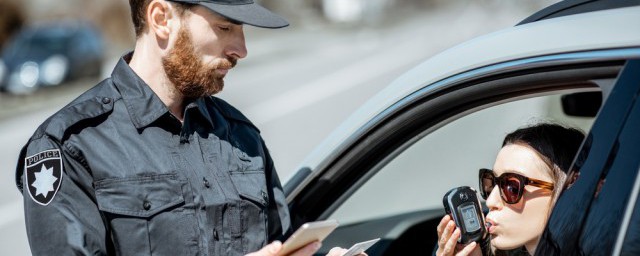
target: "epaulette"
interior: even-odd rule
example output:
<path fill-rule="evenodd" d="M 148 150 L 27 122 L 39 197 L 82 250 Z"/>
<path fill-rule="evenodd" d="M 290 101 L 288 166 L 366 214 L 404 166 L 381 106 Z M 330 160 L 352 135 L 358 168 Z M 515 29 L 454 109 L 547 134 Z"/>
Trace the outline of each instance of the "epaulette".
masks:
<path fill-rule="evenodd" d="M 211 96 L 210 98 L 214 104 L 214 105 L 220 112 L 224 116 L 229 119 L 233 119 L 233 120 L 242 122 L 247 124 L 254 128 L 260 134 L 260 130 L 245 116 L 237 109 L 225 101 L 219 98 Z"/>
<path fill-rule="evenodd" d="M 89 90 L 56 113 L 42 125 L 42 132 L 47 135 L 61 142 L 69 128 L 83 121 L 99 117 L 112 111 L 114 104 L 120 97 L 110 79 L 106 79 L 93 88 Z"/>

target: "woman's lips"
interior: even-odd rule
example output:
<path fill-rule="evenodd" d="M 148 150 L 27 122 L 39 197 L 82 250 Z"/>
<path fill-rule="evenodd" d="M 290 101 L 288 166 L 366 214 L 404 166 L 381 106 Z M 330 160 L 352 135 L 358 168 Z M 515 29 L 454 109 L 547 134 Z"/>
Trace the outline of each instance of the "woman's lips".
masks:
<path fill-rule="evenodd" d="M 489 218 L 486 218 L 486 225 L 487 231 L 491 234 L 493 234 L 495 231 L 498 225 L 496 222 Z"/>

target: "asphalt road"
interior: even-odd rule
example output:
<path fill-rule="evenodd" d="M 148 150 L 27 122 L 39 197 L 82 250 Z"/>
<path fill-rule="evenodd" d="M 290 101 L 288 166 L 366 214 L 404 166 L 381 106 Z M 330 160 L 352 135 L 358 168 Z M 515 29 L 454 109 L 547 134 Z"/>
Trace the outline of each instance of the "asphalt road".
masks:
<path fill-rule="evenodd" d="M 319 26 L 314 28 L 300 29 L 294 25 L 287 29 L 268 31 L 247 28 L 248 58 L 242 62 L 227 76 L 225 90 L 219 96 L 239 108 L 260 128 L 275 161 L 283 183 L 292 176 L 299 162 L 344 119 L 366 100 L 414 65 L 443 50 L 473 37 L 513 25 L 528 15 L 532 10 L 524 10 L 514 4 L 497 5 L 482 1 L 471 3 L 457 3 L 435 10 L 404 10 L 394 12 L 394 18 L 387 23 L 363 28 L 350 26 L 338 27 Z M 63 90 L 42 92 L 32 98 L 18 98 L 0 95 L 0 200 L 0 255 L 29 255 L 23 216 L 22 202 L 14 183 L 15 166 L 20 149 L 40 123 L 97 81 L 83 81 Z M 111 70 L 114 61 L 110 61 L 105 69 Z"/>

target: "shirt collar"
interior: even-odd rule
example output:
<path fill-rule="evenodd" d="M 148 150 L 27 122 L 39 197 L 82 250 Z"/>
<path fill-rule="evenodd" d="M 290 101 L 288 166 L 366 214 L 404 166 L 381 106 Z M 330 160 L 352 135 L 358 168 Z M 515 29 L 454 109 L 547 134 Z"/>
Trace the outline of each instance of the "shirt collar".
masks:
<path fill-rule="evenodd" d="M 151 89 L 131 68 L 128 64 L 133 53 L 131 52 L 121 57 L 115 67 L 111 76 L 114 83 L 122 96 L 123 101 L 126 107 L 134 126 L 139 129 L 144 128 L 168 112 L 168 108 Z"/>
<path fill-rule="evenodd" d="M 128 63 L 131 59 L 133 51 L 124 55 L 117 63 L 111 76 L 114 83 L 122 96 L 123 101 L 127 109 L 134 126 L 139 129 L 144 128 L 169 112 L 167 107 L 156 94 L 131 68 Z M 197 107 L 202 115 L 213 125 L 212 121 L 206 106 L 207 103 L 206 98 L 200 98 L 189 104 L 192 107 Z"/>
<path fill-rule="evenodd" d="M 202 97 L 198 99 L 193 103 L 197 104 L 199 110 L 202 115 L 208 120 L 212 127 L 213 127 L 213 121 L 207 107 L 207 101 L 211 99 L 211 97 Z"/>

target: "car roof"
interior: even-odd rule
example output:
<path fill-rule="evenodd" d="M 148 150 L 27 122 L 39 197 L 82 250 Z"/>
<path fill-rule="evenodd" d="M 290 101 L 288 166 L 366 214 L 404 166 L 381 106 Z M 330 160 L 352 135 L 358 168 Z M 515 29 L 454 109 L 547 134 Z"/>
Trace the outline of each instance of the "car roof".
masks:
<path fill-rule="evenodd" d="M 565 0 L 552 5 L 537 12 L 528 17 L 516 25 L 521 25 L 542 20 L 577 14 L 596 11 L 640 5 L 640 0 Z"/>
<path fill-rule="evenodd" d="M 349 138 L 368 122 L 400 100 L 423 88 L 457 74 L 495 64 L 515 60 L 533 57 L 591 50 L 640 47 L 640 31 L 635 25 L 640 18 L 640 6 L 584 13 L 577 15 L 571 15 L 524 24 L 499 31 L 467 41 L 432 57 L 402 75 L 364 104 L 331 133 L 299 166 L 314 169 L 336 149 L 344 143 L 348 144 Z"/>

